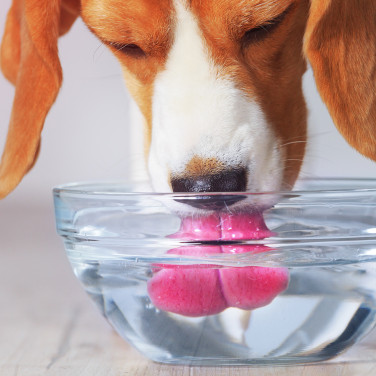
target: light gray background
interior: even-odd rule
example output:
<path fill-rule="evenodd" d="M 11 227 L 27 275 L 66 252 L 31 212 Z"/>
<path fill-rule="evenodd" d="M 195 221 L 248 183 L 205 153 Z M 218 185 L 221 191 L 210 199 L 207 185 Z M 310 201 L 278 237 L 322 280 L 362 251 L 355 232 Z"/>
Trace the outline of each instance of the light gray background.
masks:
<path fill-rule="evenodd" d="M 142 158 L 142 150 L 134 145 L 129 124 L 129 97 L 123 83 L 118 63 L 102 44 L 93 37 L 79 19 L 70 32 L 59 40 L 60 56 L 64 74 L 64 83 L 57 100 L 47 118 L 42 137 L 42 147 L 39 159 L 35 167 L 24 179 L 21 185 L 7 198 L 0 203 L 0 210 L 18 205 L 42 205 L 51 202 L 51 190 L 53 186 L 66 182 L 88 180 L 110 180 L 129 177 L 131 164 L 138 166 L 137 161 Z M 316 91 L 310 70 L 305 77 L 304 85 L 310 113 L 309 118 L 310 141 L 303 170 L 301 176 L 317 176 L 376 177 L 376 164 L 366 159 L 350 148 L 337 132 L 327 112 Z M 1 151 L 4 143 L 12 104 L 14 89 L 1 75 L 0 80 L 0 145 Z M 0 15 L 0 38 L 3 33 L 6 11 L 10 5 L 11 0 L 2 0 Z"/>

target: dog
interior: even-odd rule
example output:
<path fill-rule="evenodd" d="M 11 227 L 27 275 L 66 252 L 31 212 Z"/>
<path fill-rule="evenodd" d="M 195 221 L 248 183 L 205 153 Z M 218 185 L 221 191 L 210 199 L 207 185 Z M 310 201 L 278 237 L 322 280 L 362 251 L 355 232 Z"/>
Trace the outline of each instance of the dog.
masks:
<path fill-rule="evenodd" d="M 374 23 L 376 16 L 376 3 L 371 0 L 76 0 L 14 0 L 8 14 L 1 50 L 1 67 L 5 77 L 15 85 L 16 90 L 8 134 L 0 166 L 0 198 L 7 196 L 33 166 L 39 153 L 40 137 L 46 116 L 57 96 L 62 80 L 57 44 L 59 36 L 67 33 L 76 19 L 80 16 L 88 27 L 114 54 L 120 63 L 127 87 L 140 109 L 144 119 L 145 155 L 153 188 L 159 192 L 220 192 L 247 191 L 258 192 L 291 189 L 298 177 L 305 150 L 307 135 L 307 112 L 302 91 L 302 76 L 309 62 L 313 70 L 317 87 L 339 131 L 351 146 L 370 159 L 376 160 L 376 35 Z"/>

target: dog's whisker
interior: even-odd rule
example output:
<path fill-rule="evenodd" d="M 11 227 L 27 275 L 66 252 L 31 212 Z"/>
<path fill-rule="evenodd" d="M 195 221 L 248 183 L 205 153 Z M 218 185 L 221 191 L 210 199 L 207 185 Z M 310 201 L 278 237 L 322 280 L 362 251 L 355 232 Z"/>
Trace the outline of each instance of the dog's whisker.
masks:
<path fill-rule="evenodd" d="M 281 145 L 281 147 L 285 147 L 289 145 L 298 144 L 300 143 L 307 144 L 307 141 L 290 141 L 292 142 L 288 142 Z"/>
<path fill-rule="evenodd" d="M 101 57 L 104 51 L 103 46 L 104 48 L 104 44 L 102 43 L 100 43 L 98 47 L 95 50 L 93 54 L 93 63 L 96 63 L 97 62 L 99 57 Z M 98 51 L 100 51 L 100 55 L 98 55 Z"/>
<path fill-rule="evenodd" d="M 309 135 L 309 139 L 311 139 L 315 137 L 319 137 L 323 136 L 328 135 L 332 132 L 328 131 L 322 131 L 320 132 L 310 133 Z"/>
<path fill-rule="evenodd" d="M 305 158 L 305 160 L 309 161 L 312 160 L 318 160 L 323 161 L 329 163 L 333 163 L 333 161 L 326 156 L 325 156 L 321 154 L 317 154 L 313 151 L 308 150 L 306 153 Z"/>
<path fill-rule="evenodd" d="M 285 162 L 301 162 L 305 161 L 303 159 L 295 158 L 288 158 L 290 159 L 285 159 Z"/>
<path fill-rule="evenodd" d="M 228 213 L 232 215 L 233 213 L 228 206 L 226 202 L 224 202 L 224 204 Z"/>
<path fill-rule="evenodd" d="M 294 185 L 289 183 L 285 183 L 285 187 L 286 185 L 287 189 L 292 190 L 294 187 Z"/>
<path fill-rule="evenodd" d="M 298 135 L 294 137 L 287 137 L 289 138 L 285 141 L 288 142 L 295 140 L 305 141 L 306 139 L 305 137 L 301 135 Z"/>

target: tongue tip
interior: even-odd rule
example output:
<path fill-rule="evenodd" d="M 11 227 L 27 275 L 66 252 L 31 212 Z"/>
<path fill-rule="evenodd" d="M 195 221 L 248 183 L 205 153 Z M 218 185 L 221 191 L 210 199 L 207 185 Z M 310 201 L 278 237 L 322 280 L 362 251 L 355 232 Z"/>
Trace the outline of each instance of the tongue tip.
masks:
<path fill-rule="evenodd" d="M 242 240 L 258 240 L 267 238 L 275 235 L 275 233 L 271 232 L 265 224 L 262 212 L 254 209 L 248 212 L 230 213 L 216 213 L 200 217 L 196 216 L 184 217 L 182 220 L 180 230 L 176 233 L 168 237 L 170 238 L 192 240 L 199 240 L 212 241 L 227 240 L 231 241 Z"/>

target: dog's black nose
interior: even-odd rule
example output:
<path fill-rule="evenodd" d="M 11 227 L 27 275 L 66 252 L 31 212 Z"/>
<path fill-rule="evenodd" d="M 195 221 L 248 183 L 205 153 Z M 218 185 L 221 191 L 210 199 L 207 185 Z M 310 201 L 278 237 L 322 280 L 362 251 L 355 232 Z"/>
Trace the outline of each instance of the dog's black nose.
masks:
<path fill-rule="evenodd" d="M 189 177 L 173 177 L 171 180 L 172 191 L 177 193 L 188 192 L 192 193 L 213 192 L 219 193 L 224 192 L 241 192 L 246 190 L 247 180 L 247 172 L 245 168 L 236 168 L 238 169 L 225 170 L 218 173 L 203 176 Z M 175 200 L 202 209 L 214 209 L 229 206 L 245 198 L 245 195 L 200 195 Z"/>
<path fill-rule="evenodd" d="M 246 168 L 238 168 L 236 169 L 227 170 L 217 173 L 203 176 L 189 177 L 172 177 L 171 182 L 173 192 L 238 192 L 246 190 L 247 178 Z"/>

